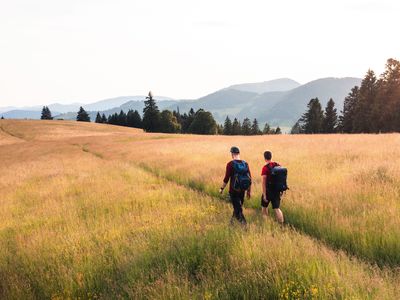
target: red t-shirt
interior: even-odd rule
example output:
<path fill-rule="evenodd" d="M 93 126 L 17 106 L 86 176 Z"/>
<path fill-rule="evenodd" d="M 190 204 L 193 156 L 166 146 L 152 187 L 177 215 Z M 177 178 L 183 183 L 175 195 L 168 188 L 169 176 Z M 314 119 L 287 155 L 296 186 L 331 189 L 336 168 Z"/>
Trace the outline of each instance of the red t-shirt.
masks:
<path fill-rule="evenodd" d="M 229 193 L 233 193 L 235 192 L 233 188 L 233 180 L 234 172 L 233 165 L 233 161 L 231 161 L 227 163 L 226 167 L 226 171 L 225 176 L 223 180 L 223 182 L 228 183 L 229 180 Z M 251 175 L 250 168 L 247 162 L 246 162 L 249 169 L 249 174 L 251 178 Z M 237 160 L 238 162 L 242 162 L 242 160 Z"/>
<path fill-rule="evenodd" d="M 271 174 L 270 170 L 267 166 L 269 165 L 271 169 L 272 168 L 276 166 L 280 166 L 281 165 L 276 162 L 271 162 L 266 165 L 264 165 L 262 169 L 261 176 L 266 176 L 267 183 L 270 178 Z"/>

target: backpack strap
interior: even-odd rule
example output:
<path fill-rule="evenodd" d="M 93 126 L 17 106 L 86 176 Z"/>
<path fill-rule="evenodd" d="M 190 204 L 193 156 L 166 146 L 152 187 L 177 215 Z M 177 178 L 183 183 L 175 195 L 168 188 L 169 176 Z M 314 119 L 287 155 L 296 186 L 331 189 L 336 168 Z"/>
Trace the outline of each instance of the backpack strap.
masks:
<path fill-rule="evenodd" d="M 271 171 L 276 165 L 275 163 L 271 162 L 267 164 L 266 163 L 267 168 Z M 272 163 L 274 166 L 271 166 Z"/>

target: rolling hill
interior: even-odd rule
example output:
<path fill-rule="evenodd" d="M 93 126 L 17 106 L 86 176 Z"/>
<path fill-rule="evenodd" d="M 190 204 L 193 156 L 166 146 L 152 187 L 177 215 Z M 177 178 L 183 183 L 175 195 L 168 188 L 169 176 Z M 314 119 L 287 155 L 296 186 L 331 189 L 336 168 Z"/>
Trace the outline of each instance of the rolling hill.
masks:
<path fill-rule="evenodd" d="M 291 79 L 287 78 L 277 79 L 268 81 L 252 83 L 238 84 L 229 86 L 227 89 L 233 89 L 241 91 L 253 92 L 258 94 L 267 93 L 265 92 L 285 91 L 293 89 L 300 86 L 301 84 Z"/>
<path fill-rule="evenodd" d="M 344 99 L 353 86 L 360 84 L 361 79 L 348 77 L 346 78 L 323 78 L 301 85 L 292 79 L 280 79 L 257 83 L 250 83 L 233 85 L 222 89 L 195 100 L 173 100 L 167 97 L 156 96 L 160 110 L 166 109 L 173 110 L 178 109 L 182 112 L 187 112 L 192 108 L 196 110 L 200 108 L 211 111 L 218 122 L 222 123 L 227 116 L 232 118 L 237 117 L 241 120 L 246 117 L 257 118 L 260 123 L 268 122 L 271 126 L 291 127 L 303 113 L 310 99 L 318 97 L 324 107 L 331 97 L 336 103 L 336 108 L 341 111 Z M 131 109 L 142 112 L 144 105 L 144 96 L 130 96 L 113 98 L 100 101 L 84 106 L 93 121 L 98 111 L 107 116 L 121 110 L 127 111 Z M 62 107 L 49 105 L 50 109 L 56 108 L 62 113 L 56 118 L 69 119 L 75 119 L 78 106 L 66 113 L 62 111 Z M 36 118 L 37 114 L 27 114 L 13 112 L 14 118 Z"/>

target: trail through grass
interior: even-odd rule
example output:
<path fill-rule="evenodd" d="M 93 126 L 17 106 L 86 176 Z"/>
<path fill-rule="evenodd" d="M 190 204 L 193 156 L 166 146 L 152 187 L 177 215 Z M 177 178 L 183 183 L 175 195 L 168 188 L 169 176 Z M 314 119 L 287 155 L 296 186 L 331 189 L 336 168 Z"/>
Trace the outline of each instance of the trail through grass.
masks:
<path fill-rule="evenodd" d="M 400 297 L 398 288 L 399 276 L 394 270 L 376 268 L 348 256 L 339 251 L 332 251 L 319 242 L 287 228 L 281 229 L 275 222 L 263 220 L 256 211 L 249 209 L 245 212 L 250 224 L 246 231 L 239 226 L 228 226 L 231 213 L 230 204 L 208 196 L 215 192 L 210 185 L 202 185 L 198 178 L 182 172 L 178 177 L 182 186 L 151 173 L 135 165 L 141 162 L 148 164 L 149 160 L 131 160 L 131 155 L 137 152 L 143 143 L 148 146 L 156 141 L 132 141 L 132 149 L 114 142 L 125 134 L 118 131 L 105 140 L 102 135 L 73 137 L 68 127 L 66 139 L 35 140 L 36 131 L 28 133 L 32 139 L 26 143 L 0 145 L 0 188 L 0 299 L 64 299 L 68 298 L 97 299 L 133 298 L 138 299 L 396 299 Z M 90 131 L 90 127 L 84 127 L 85 134 Z M 165 169 L 172 176 L 171 169 Z M 200 193 L 188 187 L 199 189 Z"/>

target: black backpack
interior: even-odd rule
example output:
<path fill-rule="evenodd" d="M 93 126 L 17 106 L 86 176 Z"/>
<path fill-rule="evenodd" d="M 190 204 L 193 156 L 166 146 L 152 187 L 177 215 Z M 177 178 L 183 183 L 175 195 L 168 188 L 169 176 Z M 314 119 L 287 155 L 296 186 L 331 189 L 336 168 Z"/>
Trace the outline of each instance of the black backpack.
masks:
<path fill-rule="evenodd" d="M 289 188 L 287 184 L 287 169 L 281 166 L 276 165 L 272 167 L 269 163 L 267 167 L 270 171 L 270 177 L 267 183 L 268 187 L 273 191 L 282 193 L 289 189 Z"/>
<path fill-rule="evenodd" d="M 245 191 L 249 189 L 252 183 L 249 170 L 248 164 L 243 160 L 241 162 L 234 160 L 232 161 L 233 165 L 233 173 L 234 171 L 233 180 L 233 189 L 238 192 Z"/>

